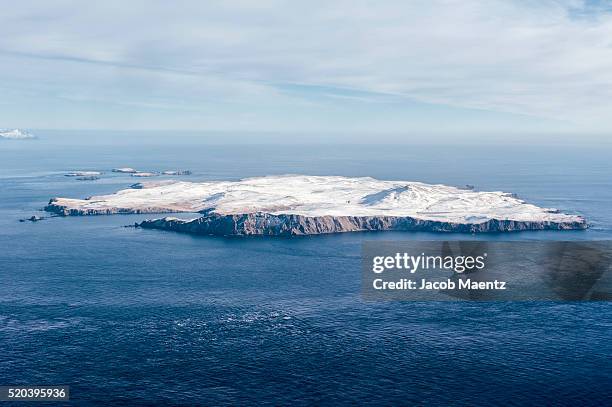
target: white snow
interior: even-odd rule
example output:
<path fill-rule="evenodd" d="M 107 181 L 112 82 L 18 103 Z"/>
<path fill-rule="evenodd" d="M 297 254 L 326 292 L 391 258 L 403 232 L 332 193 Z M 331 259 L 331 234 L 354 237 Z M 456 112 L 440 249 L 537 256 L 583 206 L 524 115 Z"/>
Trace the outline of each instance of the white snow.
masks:
<path fill-rule="evenodd" d="M 17 140 L 22 139 L 33 139 L 36 137 L 35 136 L 25 131 L 18 129 L 11 129 L 13 130 L 5 129 L 0 129 L 0 138 Z"/>
<path fill-rule="evenodd" d="M 119 208 L 143 212 L 193 212 L 209 210 L 222 214 L 237 214 L 257 212 L 276 214 L 295 214 L 307 216 L 407 216 L 419 219 L 461 223 L 481 223 L 491 219 L 525 221 L 573 222 L 582 220 L 580 216 L 556 213 L 554 209 L 541 208 L 527 203 L 504 192 L 479 192 L 443 185 L 433 185 L 409 181 L 384 181 L 367 177 L 357 178 L 330 176 L 285 175 L 251 178 L 235 181 L 141 183 L 142 189 L 126 189 L 110 195 L 95 196 L 86 200 L 58 198 L 54 202 L 69 209 L 94 210 L 103 210 Z"/>

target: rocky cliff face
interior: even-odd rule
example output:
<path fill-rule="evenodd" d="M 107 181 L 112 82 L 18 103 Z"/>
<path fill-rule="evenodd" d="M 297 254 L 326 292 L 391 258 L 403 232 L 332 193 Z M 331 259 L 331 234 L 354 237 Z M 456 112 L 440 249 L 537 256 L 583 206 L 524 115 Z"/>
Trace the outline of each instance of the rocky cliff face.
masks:
<path fill-rule="evenodd" d="M 110 207 L 94 208 L 79 208 L 70 207 L 58 201 L 59 200 L 55 198 L 50 200 L 48 204 L 44 208 L 45 211 L 62 216 L 81 216 L 102 215 L 125 214 L 141 214 L 164 213 L 176 213 L 177 211 L 170 208 L 152 206 L 137 208 Z"/>
<path fill-rule="evenodd" d="M 538 221 L 530 222 L 506 220 L 490 220 L 484 223 L 464 224 L 415 219 L 410 217 L 376 216 L 321 216 L 309 217 L 298 215 L 276 215 L 265 213 L 254 213 L 235 215 L 223 215 L 214 213 L 191 220 L 183 220 L 169 217 L 151 220 L 146 220 L 136 225 L 143 228 L 168 230 L 196 234 L 226 236 L 235 236 L 258 235 L 281 236 L 307 235 L 362 231 L 382 231 L 386 230 L 405 231 L 452 232 L 474 233 L 479 232 L 502 232 L 532 230 L 561 230 L 584 229 L 588 226 L 584 221 L 560 222 Z"/>

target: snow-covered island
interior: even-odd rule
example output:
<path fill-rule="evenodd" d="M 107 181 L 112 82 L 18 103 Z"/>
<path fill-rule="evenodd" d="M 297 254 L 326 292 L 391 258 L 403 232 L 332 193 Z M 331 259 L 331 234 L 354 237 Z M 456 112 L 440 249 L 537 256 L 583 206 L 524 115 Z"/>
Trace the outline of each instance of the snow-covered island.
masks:
<path fill-rule="evenodd" d="M 150 177 L 154 177 L 159 175 L 157 172 L 140 171 L 130 167 L 124 167 L 122 168 L 114 168 L 110 171 L 117 173 L 129 174 L 133 177 L 144 177 L 142 178 Z"/>
<path fill-rule="evenodd" d="M 316 176 L 288 175 L 249 178 L 238 181 L 222 181 L 200 182 L 169 181 L 140 183 L 134 188 L 122 190 L 110 195 L 95 196 L 85 199 L 53 198 L 46 207 L 47 211 L 66 216 L 92 215 L 199 212 L 201 216 L 188 220 L 169 217 L 143 221 L 137 226 L 192 233 L 218 235 L 298 235 L 377 230 L 456 232 L 499 232 L 525 230 L 552 230 L 585 229 L 587 225 L 584 219 L 577 215 L 564 214 L 554 209 L 542 208 L 525 202 L 506 192 L 481 192 L 449 186 L 407 181 L 384 181 L 367 177 L 353 178 L 334 176 Z"/>
<path fill-rule="evenodd" d="M 20 140 L 29 139 L 35 139 L 36 137 L 30 133 L 26 131 L 18 129 L 0 129 L 0 139 Z"/>
<path fill-rule="evenodd" d="M 154 177 L 159 175 L 157 173 L 149 172 L 144 172 L 138 171 L 130 174 L 133 177 Z"/>
<path fill-rule="evenodd" d="M 64 176 L 69 177 L 87 177 L 98 176 L 102 174 L 101 172 L 97 171 L 75 171 L 64 174 Z"/>
<path fill-rule="evenodd" d="M 112 169 L 112 172 L 119 173 L 128 173 L 130 174 L 139 172 L 137 170 L 130 167 L 125 167 L 123 168 L 116 168 Z"/>

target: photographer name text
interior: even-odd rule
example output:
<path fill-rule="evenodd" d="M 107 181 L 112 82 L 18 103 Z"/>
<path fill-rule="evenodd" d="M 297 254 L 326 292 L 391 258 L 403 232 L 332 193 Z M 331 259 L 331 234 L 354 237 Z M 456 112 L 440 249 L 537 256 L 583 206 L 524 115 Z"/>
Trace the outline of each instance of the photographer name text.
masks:
<path fill-rule="evenodd" d="M 466 273 L 473 273 L 473 277 L 480 277 L 486 266 L 487 252 L 477 256 L 434 256 L 423 253 L 416 255 L 411 255 L 407 253 L 397 253 L 392 256 L 376 256 L 372 258 L 372 273 L 380 274 L 386 271 L 402 271 L 412 274 L 425 270 L 442 270 L 452 272 L 455 278 L 438 279 L 418 278 L 401 278 L 394 281 L 388 281 L 382 278 L 375 278 L 372 282 L 373 288 L 377 290 L 506 290 L 506 282 L 498 280 L 488 281 L 483 281 L 479 278 L 467 278 Z"/>

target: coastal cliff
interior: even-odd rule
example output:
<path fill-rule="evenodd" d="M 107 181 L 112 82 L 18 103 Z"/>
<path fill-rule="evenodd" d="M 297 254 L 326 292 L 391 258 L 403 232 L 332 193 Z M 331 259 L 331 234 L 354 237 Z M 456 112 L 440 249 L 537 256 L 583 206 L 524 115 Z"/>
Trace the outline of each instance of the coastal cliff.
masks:
<path fill-rule="evenodd" d="M 153 205 L 134 208 L 132 207 L 103 207 L 99 208 L 77 207 L 72 207 L 66 204 L 68 200 L 64 199 L 52 198 L 44 208 L 45 211 L 62 216 L 86 216 L 105 215 L 128 214 L 158 214 L 184 212 L 171 208 Z"/>
<path fill-rule="evenodd" d="M 465 224 L 417 219 L 409 217 L 367 216 L 319 216 L 311 217 L 299 215 L 276 215 L 265 213 L 251 213 L 236 215 L 211 214 L 190 220 L 184 220 L 172 217 L 168 217 L 144 221 L 135 225 L 142 228 L 167 230 L 195 234 L 225 236 L 240 236 L 257 235 L 280 236 L 308 235 L 364 231 L 412 231 L 473 233 L 488 232 L 506 232 L 532 230 L 565 230 L 586 229 L 587 225 L 584 221 L 553 222 L 547 221 L 534 221 L 490 220 L 482 223 L 472 224 Z"/>

